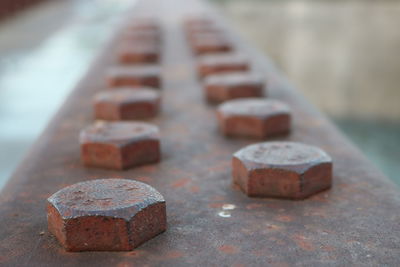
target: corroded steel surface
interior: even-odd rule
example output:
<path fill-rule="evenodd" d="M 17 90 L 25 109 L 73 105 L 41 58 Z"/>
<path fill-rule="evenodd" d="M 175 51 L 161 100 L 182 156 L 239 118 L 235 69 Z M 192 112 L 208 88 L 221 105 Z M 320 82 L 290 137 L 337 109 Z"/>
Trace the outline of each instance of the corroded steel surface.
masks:
<path fill-rule="evenodd" d="M 207 265 L 228 266 L 233 264 L 259 266 L 268 264 L 309 266 L 318 265 L 347 266 L 351 264 L 364 265 L 399 265 L 400 229 L 400 205 L 399 190 L 353 147 L 332 124 L 299 95 L 262 55 L 232 34 L 236 47 L 249 56 L 253 65 L 267 76 L 269 87 L 269 96 L 287 102 L 293 111 L 293 132 L 284 139 L 319 146 L 332 156 L 334 164 L 333 188 L 303 201 L 249 198 L 231 184 L 231 157 L 234 152 L 254 141 L 243 139 L 227 139 L 218 134 L 214 108 L 204 103 L 201 88 L 196 77 L 194 61 L 186 42 L 180 22 L 185 12 L 191 13 L 204 7 L 199 2 L 187 0 L 155 1 L 144 1 L 158 5 L 158 9 L 152 8 L 151 12 L 159 12 L 164 24 L 163 71 L 163 113 L 151 122 L 159 125 L 162 135 L 163 160 L 159 163 L 125 171 L 117 171 L 85 168 L 80 164 L 78 134 L 81 129 L 92 122 L 91 103 L 93 95 L 106 87 L 103 77 L 109 65 L 116 61 L 108 47 L 59 112 L 2 192 L 0 208 L 0 260 L 2 266 L 105 266 L 162 265 L 181 266 L 191 264 L 201 266 Z M 67 253 L 47 231 L 45 204 L 49 196 L 67 185 L 82 181 L 106 177 L 122 177 L 142 180 L 155 188 L 165 197 L 167 204 L 168 230 L 131 252 L 99 252 Z"/>

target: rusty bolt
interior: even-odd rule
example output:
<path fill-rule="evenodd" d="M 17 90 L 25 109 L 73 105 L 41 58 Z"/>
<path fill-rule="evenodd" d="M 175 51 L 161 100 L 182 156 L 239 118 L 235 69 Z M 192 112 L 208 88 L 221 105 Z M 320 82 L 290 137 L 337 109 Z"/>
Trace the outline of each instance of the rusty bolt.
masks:
<path fill-rule="evenodd" d="M 164 198 L 157 190 L 146 184 L 132 180 L 110 178 L 81 182 L 67 187 L 60 190 L 47 199 L 47 217 L 49 230 L 59 241 L 67 251 L 122 251 L 131 250 L 136 247 L 166 230 L 166 206 Z"/>
<path fill-rule="evenodd" d="M 161 27 L 159 22 L 157 19 L 148 17 L 147 18 L 143 17 L 144 18 L 136 18 L 135 20 L 127 22 L 127 23 L 124 28 L 125 28 L 132 31 L 139 31 L 137 30 L 144 31 L 159 31 Z"/>
<path fill-rule="evenodd" d="M 228 100 L 237 98 L 254 97 L 260 97 L 264 96 L 264 82 L 262 78 L 252 73 L 246 72 L 230 72 L 228 73 L 224 73 L 216 74 L 208 76 L 204 79 L 204 86 L 205 94 L 206 98 L 209 102 L 218 103 Z"/>
<path fill-rule="evenodd" d="M 189 42 L 191 46 L 192 47 L 196 45 L 198 43 L 203 41 L 204 40 L 211 40 L 211 41 L 215 40 L 223 42 L 227 42 L 229 40 L 228 39 L 224 33 L 225 32 L 214 30 L 213 31 L 201 32 L 188 33 L 187 36 Z"/>
<path fill-rule="evenodd" d="M 143 87 L 144 88 L 127 88 L 117 89 L 110 91 L 97 93 L 94 99 L 94 107 L 96 119 L 105 120 L 130 120 L 151 118 L 157 115 L 159 111 L 160 101 L 160 94 L 156 91 L 152 89 Z"/>
<path fill-rule="evenodd" d="M 89 166 L 107 168 L 120 170 L 140 165 L 158 162 L 160 159 L 160 148 L 159 131 L 157 126 L 151 124 L 139 122 L 109 122 L 99 121 L 83 129 L 80 134 L 81 156 L 84 165 Z"/>
<path fill-rule="evenodd" d="M 131 44 L 134 43 L 150 43 L 150 44 L 159 46 L 161 42 L 161 37 L 159 33 L 151 31 L 123 31 L 121 34 L 121 42 L 126 42 Z"/>
<path fill-rule="evenodd" d="M 279 134 L 286 133 L 290 130 L 290 108 L 285 104 L 276 100 L 270 100 L 259 98 L 248 98 L 242 99 L 231 100 L 219 105 L 217 112 L 217 116 L 219 124 L 220 130 L 225 136 L 238 136 L 258 138 L 264 138 Z"/>
<path fill-rule="evenodd" d="M 237 184 L 249 197 L 271 197 L 295 199 L 303 199 L 309 196 L 331 187 L 332 173 L 332 160 L 324 151 L 316 147 L 294 142 L 267 142 L 250 145 L 234 153 L 232 161 L 233 170 L 232 171 L 233 182 Z"/>
<path fill-rule="evenodd" d="M 111 68 L 107 74 L 108 84 L 111 87 L 137 86 L 146 86 L 151 87 L 160 88 L 161 84 L 160 77 L 160 68 L 155 65 L 144 65 L 138 66 L 115 66 Z"/>
<path fill-rule="evenodd" d="M 160 51 L 157 43 L 141 41 L 137 42 L 133 42 L 131 43 L 123 42 L 118 49 L 118 56 L 119 62 L 124 64 L 139 63 L 158 63 L 160 56 Z"/>
<path fill-rule="evenodd" d="M 228 52 L 229 52 L 233 50 L 233 46 L 231 42 L 225 39 L 215 38 L 205 38 L 203 39 L 197 39 L 195 43 L 193 43 L 193 50 L 195 54 L 200 55 L 211 53 Z"/>
<path fill-rule="evenodd" d="M 240 71 L 245 71 L 249 70 L 249 64 L 245 57 L 239 54 L 229 53 L 224 53 L 222 54 L 206 55 L 199 58 L 198 61 L 197 67 L 199 75 L 202 78 L 209 75 L 214 74 L 225 72 Z"/>

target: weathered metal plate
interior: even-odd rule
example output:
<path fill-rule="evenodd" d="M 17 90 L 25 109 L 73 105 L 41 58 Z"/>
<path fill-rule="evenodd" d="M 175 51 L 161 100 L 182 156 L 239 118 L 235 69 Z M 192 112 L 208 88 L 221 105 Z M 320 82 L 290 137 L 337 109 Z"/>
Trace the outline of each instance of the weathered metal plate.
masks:
<path fill-rule="evenodd" d="M 182 14 L 209 8 L 194 0 L 148 0 L 145 9 L 158 13 L 164 24 L 164 68 L 163 114 L 150 122 L 159 125 L 162 133 L 163 159 L 161 163 L 124 171 L 114 171 L 84 168 L 80 162 L 78 136 L 80 129 L 92 122 L 92 96 L 105 87 L 104 72 L 116 59 L 111 44 L 94 64 L 92 68 L 70 97 L 13 176 L 1 195 L 0 212 L 0 265 L 5 266 L 96 266 L 167 265 L 180 266 L 192 264 L 199 266 L 262 265 L 332 265 L 336 266 L 361 265 L 400 265 L 400 205 L 399 190 L 367 161 L 337 130 L 333 125 L 298 94 L 261 54 L 233 35 L 236 45 L 251 57 L 258 70 L 266 74 L 269 81 L 270 96 L 289 103 L 294 112 L 293 132 L 285 140 L 299 141 L 321 147 L 332 156 L 334 163 L 334 181 L 333 188 L 303 201 L 296 201 L 248 198 L 231 184 L 231 154 L 244 146 L 250 144 L 251 140 L 227 139 L 218 134 L 214 107 L 205 104 L 194 70 L 194 62 L 184 38 L 181 25 Z M 46 198 L 63 187 L 77 182 L 104 177 L 129 178 L 149 183 L 163 194 L 167 202 L 168 230 L 131 252 L 99 252 L 67 253 L 47 231 L 46 212 Z M 138 7 L 135 12 L 146 13 Z"/>

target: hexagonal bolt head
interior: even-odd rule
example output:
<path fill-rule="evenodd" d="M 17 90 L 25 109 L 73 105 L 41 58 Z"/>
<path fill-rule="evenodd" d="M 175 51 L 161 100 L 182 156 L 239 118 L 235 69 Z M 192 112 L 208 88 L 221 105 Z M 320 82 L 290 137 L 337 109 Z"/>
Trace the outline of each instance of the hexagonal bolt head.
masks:
<path fill-rule="evenodd" d="M 99 121 L 82 130 L 80 134 L 81 158 L 84 165 L 89 166 L 113 169 L 121 170 L 136 166 L 158 162 L 160 159 L 160 144 L 159 131 L 157 126 L 151 124 L 139 122 L 109 122 Z"/>
<path fill-rule="evenodd" d="M 102 92 L 95 95 L 94 104 L 95 118 L 101 120 L 128 120 L 143 119 L 155 117 L 158 113 L 160 108 L 160 93 L 150 88 L 143 87 L 139 88 L 134 88 L 116 89 L 112 91 Z"/>
<path fill-rule="evenodd" d="M 136 181 L 124 179 L 114 179 L 110 178 L 81 182 L 62 189 L 48 198 L 47 209 L 48 230 L 54 234 L 64 248 L 68 251 L 124 251 L 131 250 L 136 247 L 166 230 L 166 206 L 164 198 L 157 190 L 146 184 Z"/>
<path fill-rule="evenodd" d="M 228 42 L 229 40 L 228 35 L 227 37 L 226 32 L 221 29 L 217 28 L 207 28 L 203 29 L 199 28 L 191 31 L 186 32 L 186 37 L 189 43 L 189 44 L 192 48 L 198 43 L 204 42 L 204 40 L 217 40 L 221 42 Z"/>
<path fill-rule="evenodd" d="M 158 32 L 152 31 L 132 31 L 126 30 L 121 33 L 121 34 L 119 38 L 121 43 L 148 43 L 154 46 L 156 46 L 160 47 L 162 39 L 160 34 Z"/>
<path fill-rule="evenodd" d="M 115 66 L 109 69 L 107 75 L 108 85 L 111 87 L 136 86 L 140 87 L 145 86 L 156 88 L 161 88 L 161 83 L 160 79 L 161 75 L 160 68 L 156 65 L 141 65 L 139 66 Z"/>
<path fill-rule="evenodd" d="M 265 95 L 264 91 L 265 83 L 263 79 L 252 73 L 244 72 L 231 72 L 227 73 L 224 73 L 207 76 L 204 80 L 204 89 L 207 102 L 216 103 L 220 103 L 227 100 L 238 98 L 258 97 L 262 97 Z"/>
<path fill-rule="evenodd" d="M 217 116 L 221 133 L 227 136 L 261 138 L 266 138 L 275 135 L 289 132 L 291 119 L 290 110 L 288 106 L 280 101 L 257 98 L 248 98 L 244 99 L 240 99 L 227 101 L 222 104 L 220 104 L 217 110 Z"/>
<path fill-rule="evenodd" d="M 249 64 L 245 57 L 241 55 L 233 53 L 222 53 L 224 54 L 207 55 L 203 56 L 198 59 L 197 67 L 198 73 L 200 78 L 203 78 L 209 75 L 226 72 L 241 71 L 247 71 L 250 69 Z"/>
<path fill-rule="evenodd" d="M 135 22 L 126 24 L 124 28 L 127 30 L 132 31 L 142 31 L 155 32 L 159 32 L 161 31 L 161 27 L 159 22 L 157 20 L 150 18 L 142 18 L 144 19 L 135 20 Z"/>
<path fill-rule="evenodd" d="M 200 55 L 206 54 L 209 53 L 228 52 L 232 51 L 234 48 L 232 43 L 224 38 L 220 39 L 220 38 L 207 38 L 202 39 L 198 38 L 195 43 L 192 44 L 192 47 L 195 54 Z"/>
<path fill-rule="evenodd" d="M 331 187 L 332 175 L 332 159 L 323 151 L 316 147 L 294 142 L 267 142 L 250 145 L 238 151 L 233 155 L 232 164 L 233 168 L 232 172 L 233 180 L 249 197 L 269 197 L 295 199 L 303 199 L 321 191 Z"/>
<path fill-rule="evenodd" d="M 119 62 L 123 64 L 146 63 L 156 63 L 159 61 L 160 55 L 158 44 L 150 41 L 146 42 L 142 41 L 132 42 L 132 43 L 128 44 L 124 42 L 119 46 L 117 51 Z"/>

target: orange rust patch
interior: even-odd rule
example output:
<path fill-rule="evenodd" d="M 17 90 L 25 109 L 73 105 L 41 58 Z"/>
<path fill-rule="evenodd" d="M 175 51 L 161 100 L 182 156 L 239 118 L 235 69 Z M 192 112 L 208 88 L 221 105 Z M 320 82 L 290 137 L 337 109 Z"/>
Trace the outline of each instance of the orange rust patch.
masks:
<path fill-rule="evenodd" d="M 144 253 L 145 252 L 141 250 L 137 250 L 137 249 L 133 251 L 127 253 L 126 255 L 130 257 L 138 257 L 143 255 Z"/>
<path fill-rule="evenodd" d="M 190 188 L 190 192 L 194 193 L 198 193 L 200 190 L 201 189 L 197 186 L 191 186 Z"/>
<path fill-rule="evenodd" d="M 180 188 L 184 186 L 191 181 L 189 178 L 183 178 L 178 180 L 177 180 L 173 183 L 170 185 L 174 188 Z"/>
<path fill-rule="evenodd" d="M 304 250 L 308 251 L 312 251 L 316 249 L 315 248 L 313 244 L 309 241 L 308 241 L 306 237 L 301 235 L 295 234 L 297 235 L 293 235 L 292 238 L 297 245 Z"/>
<path fill-rule="evenodd" d="M 250 203 L 252 204 L 248 204 L 246 207 L 246 209 L 250 209 L 250 210 L 254 209 L 261 208 L 263 205 L 259 203 Z"/>
<path fill-rule="evenodd" d="M 266 226 L 268 230 L 279 230 L 283 228 L 284 227 L 282 227 L 278 225 L 271 224 L 267 224 Z"/>
<path fill-rule="evenodd" d="M 288 215 L 279 215 L 275 217 L 276 220 L 282 222 L 289 222 L 293 221 L 293 217 Z"/>
<path fill-rule="evenodd" d="M 224 203 L 211 203 L 207 205 L 209 206 L 207 207 L 214 208 L 221 208 L 223 204 Z"/>
<path fill-rule="evenodd" d="M 170 251 L 166 253 L 166 258 L 171 259 L 175 259 L 180 258 L 184 256 L 184 253 L 180 251 Z"/>
<path fill-rule="evenodd" d="M 228 245 L 223 245 L 219 247 L 218 250 L 224 253 L 229 254 L 234 254 L 238 252 L 238 248 L 234 246 Z"/>
<path fill-rule="evenodd" d="M 135 265 L 132 263 L 125 262 L 121 262 L 117 264 L 117 267 L 130 267 Z"/>
<path fill-rule="evenodd" d="M 330 252 L 330 251 L 334 251 L 336 249 L 332 246 L 326 245 L 322 245 L 321 248 L 322 250 Z"/>

